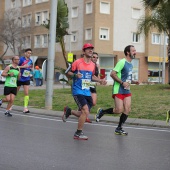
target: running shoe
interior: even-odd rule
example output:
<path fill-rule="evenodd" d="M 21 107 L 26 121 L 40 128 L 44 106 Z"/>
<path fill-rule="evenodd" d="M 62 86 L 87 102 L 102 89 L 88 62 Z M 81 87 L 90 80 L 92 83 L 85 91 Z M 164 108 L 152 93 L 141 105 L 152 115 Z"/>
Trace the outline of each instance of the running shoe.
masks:
<path fill-rule="evenodd" d="M 170 114 L 170 110 L 167 111 L 166 123 L 168 124 L 169 122 Z"/>
<path fill-rule="evenodd" d="M 2 99 L 0 99 L 0 107 L 2 104 Z"/>
<path fill-rule="evenodd" d="M 104 115 L 102 112 L 103 111 L 100 107 L 97 111 L 97 115 L 96 113 L 95 118 L 96 122 L 99 122 L 100 118 Z"/>
<path fill-rule="evenodd" d="M 85 122 L 90 123 L 92 123 L 92 121 L 87 117 Z"/>
<path fill-rule="evenodd" d="M 24 110 L 23 112 L 24 114 L 29 113 L 31 112 L 28 110 Z"/>
<path fill-rule="evenodd" d="M 64 107 L 64 112 L 62 116 L 63 123 L 64 122 L 66 122 L 66 120 L 71 114 L 71 109 L 67 106 Z"/>
<path fill-rule="evenodd" d="M 88 137 L 84 135 L 84 133 L 83 132 L 79 133 L 75 132 L 74 137 L 73 138 L 77 140 L 88 140 Z"/>
<path fill-rule="evenodd" d="M 129 134 L 122 129 L 123 128 L 117 127 L 115 130 L 115 134 L 118 135 L 124 135 L 125 136 Z"/>
<path fill-rule="evenodd" d="M 8 117 L 12 117 L 12 113 L 11 115 L 9 111 L 7 114 Z"/>
<path fill-rule="evenodd" d="M 11 115 L 9 111 L 6 111 L 4 114 L 9 117 L 12 117 L 12 113 Z"/>
<path fill-rule="evenodd" d="M 7 115 L 8 111 L 7 111 L 3 114 Z"/>

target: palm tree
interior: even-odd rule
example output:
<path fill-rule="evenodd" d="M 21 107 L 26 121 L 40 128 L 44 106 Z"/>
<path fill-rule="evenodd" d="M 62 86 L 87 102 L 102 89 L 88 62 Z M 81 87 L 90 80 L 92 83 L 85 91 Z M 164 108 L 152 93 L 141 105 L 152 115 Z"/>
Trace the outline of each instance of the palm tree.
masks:
<path fill-rule="evenodd" d="M 146 16 L 140 18 L 139 22 L 138 23 L 138 29 L 139 33 L 144 32 L 145 35 L 147 36 L 150 30 L 154 28 L 156 28 L 159 33 L 165 32 L 169 39 L 168 44 L 167 52 L 168 56 L 168 72 L 169 76 L 168 80 L 170 85 L 170 0 L 144 0 L 141 2 L 143 2 L 146 12 Z"/>
<path fill-rule="evenodd" d="M 145 7 L 152 9 L 156 8 L 157 6 L 163 3 L 170 2 L 170 0 L 144 0 L 141 2 L 143 2 Z"/>
<path fill-rule="evenodd" d="M 59 42 L 61 47 L 63 56 L 65 61 L 66 67 L 67 69 L 68 65 L 66 57 L 66 53 L 64 41 L 64 37 L 65 35 L 69 35 L 67 29 L 69 28 L 68 17 L 68 8 L 66 2 L 65 4 L 65 0 L 58 0 L 57 11 L 57 17 L 56 34 L 56 42 Z M 43 24 L 43 26 L 45 26 L 48 30 L 50 26 L 50 20 L 48 20 L 48 24 Z"/>

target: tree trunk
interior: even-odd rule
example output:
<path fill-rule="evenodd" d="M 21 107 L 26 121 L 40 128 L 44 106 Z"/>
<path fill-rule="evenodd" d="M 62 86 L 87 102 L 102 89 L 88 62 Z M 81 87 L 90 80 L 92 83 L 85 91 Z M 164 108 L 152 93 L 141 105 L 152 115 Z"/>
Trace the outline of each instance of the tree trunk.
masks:
<path fill-rule="evenodd" d="M 67 60 L 65 54 L 66 56 L 66 52 L 64 43 L 64 39 L 63 36 L 60 40 L 60 44 L 62 49 L 62 53 L 65 61 L 66 67 L 67 69 L 68 65 Z"/>
<path fill-rule="evenodd" d="M 170 29 L 168 29 L 168 33 L 167 33 L 169 41 L 168 42 L 167 50 L 168 62 L 168 83 L 170 86 Z"/>

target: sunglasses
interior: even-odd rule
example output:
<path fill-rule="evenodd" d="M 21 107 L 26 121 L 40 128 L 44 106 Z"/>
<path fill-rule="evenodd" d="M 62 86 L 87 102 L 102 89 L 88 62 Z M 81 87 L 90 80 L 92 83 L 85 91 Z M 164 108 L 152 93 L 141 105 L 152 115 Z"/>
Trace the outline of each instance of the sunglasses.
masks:
<path fill-rule="evenodd" d="M 93 58 L 97 58 L 98 60 L 98 57 L 93 56 Z"/>

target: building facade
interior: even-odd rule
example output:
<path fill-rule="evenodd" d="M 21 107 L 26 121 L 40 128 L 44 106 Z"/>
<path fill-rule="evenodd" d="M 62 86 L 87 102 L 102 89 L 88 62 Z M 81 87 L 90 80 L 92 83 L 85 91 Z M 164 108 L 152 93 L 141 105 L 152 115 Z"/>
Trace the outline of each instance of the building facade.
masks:
<path fill-rule="evenodd" d="M 163 56 L 164 36 L 167 44 L 168 40 L 166 35 L 158 33 L 154 30 L 146 37 L 137 33 L 137 24 L 140 17 L 145 16 L 145 11 L 140 0 L 65 0 L 69 10 L 69 27 L 68 31 L 70 35 L 65 35 L 65 45 L 67 53 L 72 52 L 75 58 L 79 58 L 82 53 L 82 47 L 84 43 L 92 43 L 96 49 L 94 49 L 99 55 L 99 64 L 101 69 L 105 69 L 106 79 L 111 83 L 110 73 L 117 61 L 124 57 L 124 48 L 128 45 L 134 45 L 137 51 L 136 57 L 132 62 L 134 67 L 133 76 L 134 80 L 140 80 L 140 82 L 162 82 L 162 70 L 165 69 L 165 83 L 168 83 L 168 75 L 167 64 L 163 68 Z M 21 12 L 22 27 L 29 27 L 32 29 L 22 36 L 22 49 L 28 48 L 32 48 L 36 60 L 35 64 L 41 66 L 44 60 L 46 60 L 48 55 L 48 48 L 49 30 L 42 26 L 42 24 L 46 23 L 50 16 L 50 10 L 51 0 L 5 0 L 4 9 L 7 10 L 10 8 L 18 8 Z M 56 43 L 56 48 L 55 65 L 65 68 L 65 63 L 61 51 L 60 43 Z M 13 55 L 8 51 L 7 56 Z"/>
<path fill-rule="evenodd" d="M 5 8 L 5 2 L 4 1 L 0 1 L 1 10 L 0 11 L 0 19 L 4 18 L 3 17 L 4 11 L 5 11 L 4 6 Z M 2 53 L 3 55 L 4 50 L 3 49 L 3 43 L 0 42 L 0 57 Z M 2 61 L 0 61 L 0 70 L 2 70 Z"/>

